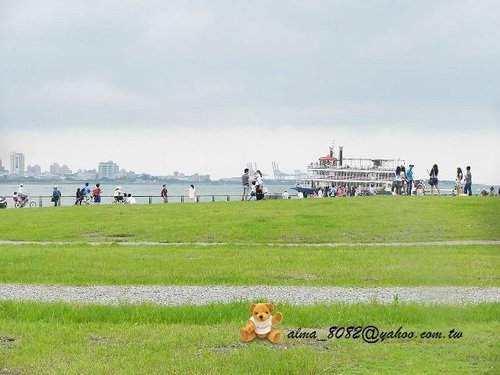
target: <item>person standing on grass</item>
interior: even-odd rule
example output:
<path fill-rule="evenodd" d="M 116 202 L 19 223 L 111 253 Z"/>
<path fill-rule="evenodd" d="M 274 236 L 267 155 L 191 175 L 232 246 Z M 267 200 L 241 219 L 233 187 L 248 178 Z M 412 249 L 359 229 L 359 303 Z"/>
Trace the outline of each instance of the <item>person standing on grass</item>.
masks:
<path fill-rule="evenodd" d="M 464 194 L 468 194 L 470 196 L 472 195 L 472 191 L 471 187 L 472 183 L 471 166 L 467 166 L 464 180 L 465 181 Z"/>
<path fill-rule="evenodd" d="M 404 192 L 406 192 L 405 185 L 406 183 L 407 185 L 407 179 L 406 170 L 404 166 L 401 166 L 400 176 L 401 180 L 401 186 L 402 188 L 400 194 L 401 194 Z"/>
<path fill-rule="evenodd" d="M 101 184 L 97 183 L 95 188 L 92 191 L 92 192 L 94 199 L 94 203 L 99 204 L 101 203 L 101 198 L 102 190 L 100 189 L 100 185 Z"/>
<path fill-rule="evenodd" d="M 459 166 L 457 169 L 456 179 L 455 181 L 456 195 L 459 196 L 462 194 L 462 187 L 463 173 L 461 168 Z"/>
<path fill-rule="evenodd" d="M 161 197 L 163 198 L 163 202 L 166 203 L 168 203 L 168 190 L 166 184 L 163 184 L 163 186 L 161 192 Z"/>
<path fill-rule="evenodd" d="M 193 184 L 191 184 L 188 189 L 189 202 L 190 201 L 192 203 L 196 202 L 196 192 L 195 188 Z"/>
<path fill-rule="evenodd" d="M 75 198 L 76 196 L 75 205 L 81 205 L 84 197 L 83 198 L 83 194 L 80 188 L 77 188 Z"/>
<path fill-rule="evenodd" d="M 437 164 L 434 164 L 429 173 L 429 177 L 430 177 L 429 181 L 431 188 L 431 195 L 433 195 L 433 192 L 434 186 L 437 190 L 439 196 L 440 194 L 440 190 L 438 186 L 439 181 L 438 180 L 438 172 L 439 172 Z"/>
<path fill-rule="evenodd" d="M 256 189 L 256 200 L 260 200 L 264 199 L 264 194 L 266 193 L 262 177 L 262 174 L 260 170 L 257 170 L 255 175 Z"/>
<path fill-rule="evenodd" d="M 249 169 L 247 168 L 244 169 L 244 173 L 242 176 L 242 182 L 243 190 L 242 194 L 241 201 L 247 201 L 250 189 Z"/>
<path fill-rule="evenodd" d="M 395 171 L 395 178 L 393 184 L 396 196 L 397 195 L 401 195 L 402 184 L 401 173 L 401 167 L 398 165 Z"/>
<path fill-rule="evenodd" d="M 407 196 L 411 196 L 412 192 L 413 183 L 414 183 L 413 173 L 413 169 L 414 165 L 412 164 L 410 164 L 408 170 L 406 171 L 407 185 L 407 190 L 406 192 Z"/>
<path fill-rule="evenodd" d="M 54 202 L 54 207 L 59 206 L 60 206 L 61 194 L 61 193 L 57 186 L 55 186 L 53 187 L 52 198 L 52 202 Z"/>

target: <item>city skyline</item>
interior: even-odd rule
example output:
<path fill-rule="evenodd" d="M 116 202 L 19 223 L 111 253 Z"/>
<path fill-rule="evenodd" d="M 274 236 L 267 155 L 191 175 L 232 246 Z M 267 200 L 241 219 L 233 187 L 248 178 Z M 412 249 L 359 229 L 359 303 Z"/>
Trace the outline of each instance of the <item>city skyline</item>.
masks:
<path fill-rule="evenodd" d="M 67 164 L 60 165 L 59 162 L 53 162 L 47 169 L 43 170 L 40 165 L 36 163 L 24 165 L 25 156 L 23 153 L 11 152 L 11 163 L 9 169 L 3 167 L 3 162 L 0 158 L 0 175 L 4 175 L 12 178 L 19 179 L 25 177 L 76 177 L 82 179 L 117 179 L 126 177 L 131 178 L 137 178 L 143 175 L 154 176 L 144 171 L 137 173 L 134 171 L 119 167 L 119 165 L 112 160 L 99 162 L 97 168 L 85 168 L 74 171 L 69 168 Z M 201 174 L 197 172 L 191 175 L 187 175 L 182 172 L 175 170 L 170 174 L 158 175 L 153 177 L 162 177 L 183 179 L 190 178 L 197 180 L 209 180 L 211 175 Z M 22 167 L 15 167 L 19 164 L 18 159 L 22 160 Z"/>
<path fill-rule="evenodd" d="M 241 3 L 225 1 L 209 3 L 192 0 L 176 3 L 128 1 L 124 2 L 106 1 L 98 2 L 49 0 L 45 1 L 0 1 L 0 130 L 0 158 L 6 163 L 12 149 L 26 154 L 26 165 L 36 163 L 45 168 L 58 159 L 74 170 L 89 168 L 103 161 L 116 160 L 128 170 L 162 176 L 176 170 L 209 174 L 215 178 L 240 175 L 247 163 L 254 163 L 270 176 L 272 161 L 288 174 L 327 153 L 332 141 L 344 146 L 346 157 L 399 158 L 415 165 L 415 175 L 422 179 L 435 162 L 439 165 L 442 178 L 452 180 L 458 167 L 472 166 L 473 182 L 500 185 L 500 170 L 494 162 L 500 157 L 500 63 L 500 27 L 495 16 L 500 12 L 500 3 L 492 0 L 434 1 L 405 2 L 384 0 L 357 2 L 310 0 Z"/>

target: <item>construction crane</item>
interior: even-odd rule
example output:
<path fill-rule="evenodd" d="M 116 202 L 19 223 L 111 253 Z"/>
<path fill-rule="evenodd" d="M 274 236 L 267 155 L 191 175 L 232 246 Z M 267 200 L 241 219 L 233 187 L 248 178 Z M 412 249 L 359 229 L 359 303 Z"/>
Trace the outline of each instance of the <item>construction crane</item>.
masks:
<path fill-rule="evenodd" d="M 273 171 L 274 177 L 277 180 L 282 180 L 287 179 L 287 177 L 293 176 L 292 174 L 288 174 L 280 170 L 278 165 L 277 163 L 273 161 L 272 164 Z"/>

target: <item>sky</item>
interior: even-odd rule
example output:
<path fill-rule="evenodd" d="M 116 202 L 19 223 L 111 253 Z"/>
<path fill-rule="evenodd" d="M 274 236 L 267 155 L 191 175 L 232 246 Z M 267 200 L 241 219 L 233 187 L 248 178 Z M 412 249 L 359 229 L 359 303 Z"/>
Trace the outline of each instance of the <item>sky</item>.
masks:
<path fill-rule="evenodd" d="M 238 176 L 250 161 L 266 174 L 272 175 L 271 163 L 275 160 L 283 171 L 290 173 L 327 154 L 332 141 L 343 146 L 345 157 L 399 158 L 415 165 L 415 177 L 423 177 L 435 162 L 439 165 L 441 179 L 453 179 L 457 167 L 472 166 L 473 182 L 500 185 L 500 56 L 500 0 L 426 1 L 383 0 L 357 1 L 339 0 L 211 1 L 59 0 L 0 0 L 0 158 L 7 169 L 11 151 L 24 152 L 27 164 L 39 164 L 45 171 L 54 161 L 74 169 L 95 169 L 100 161 L 114 160 L 123 169 L 165 176 L 174 172 L 209 174 L 214 178 Z"/>

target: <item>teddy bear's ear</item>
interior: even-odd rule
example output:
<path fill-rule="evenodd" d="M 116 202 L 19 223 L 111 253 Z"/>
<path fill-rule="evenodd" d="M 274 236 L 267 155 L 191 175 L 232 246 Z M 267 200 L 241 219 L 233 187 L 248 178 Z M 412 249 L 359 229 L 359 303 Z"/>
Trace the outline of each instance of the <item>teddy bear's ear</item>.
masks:
<path fill-rule="evenodd" d="M 272 303 L 267 303 L 265 304 L 266 306 L 270 311 L 271 313 L 274 309 L 274 307 Z"/>
<path fill-rule="evenodd" d="M 253 312 L 254 308 L 255 308 L 256 304 L 251 304 L 250 308 L 250 312 L 254 313 Z"/>

